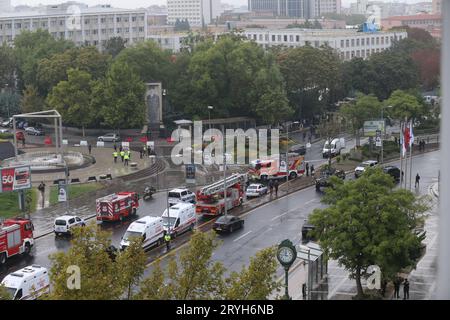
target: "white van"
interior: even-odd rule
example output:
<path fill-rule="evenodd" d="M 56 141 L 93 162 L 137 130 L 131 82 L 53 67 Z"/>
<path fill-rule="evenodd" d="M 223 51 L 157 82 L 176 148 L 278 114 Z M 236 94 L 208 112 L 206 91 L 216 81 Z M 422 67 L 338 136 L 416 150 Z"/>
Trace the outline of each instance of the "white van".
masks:
<path fill-rule="evenodd" d="M 137 237 L 142 239 L 142 247 L 145 249 L 155 244 L 159 245 L 163 243 L 165 234 L 163 226 L 163 219 L 160 217 L 155 217 L 147 216 L 137 220 L 130 224 L 120 243 L 122 250 L 126 249 L 129 245 L 131 239 Z"/>
<path fill-rule="evenodd" d="M 196 198 L 194 193 L 189 190 L 185 188 L 177 188 L 170 191 L 169 190 L 168 197 L 168 201 L 170 206 L 174 205 L 174 204 L 182 202 L 185 203 L 195 203 Z"/>
<path fill-rule="evenodd" d="M 32 265 L 19 270 L 6 276 L 1 283 L 9 292 L 13 298 L 13 300 L 34 300 L 41 296 L 41 295 L 49 293 L 50 287 L 50 281 L 47 269 L 38 265 Z"/>
<path fill-rule="evenodd" d="M 188 230 L 192 231 L 194 229 L 196 221 L 195 206 L 190 203 L 179 203 L 174 205 L 169 208 L 169 215 L 166 208 L 162 216 L 164 227 L 165 232 L 167 233 L 170 225 L 170 236 L 174 237 Z"/>
<path fill-rule="evenodd" d="M 330 152 L 332 157 L 340 154 L 341 150 L 345 148 L 345 138 L 336 138 L 332 140 L 331 144 L 330 145 L 329 140 L 326 141 L 323 148 L 323 158 L 327 158 L 330 156 Z"/>

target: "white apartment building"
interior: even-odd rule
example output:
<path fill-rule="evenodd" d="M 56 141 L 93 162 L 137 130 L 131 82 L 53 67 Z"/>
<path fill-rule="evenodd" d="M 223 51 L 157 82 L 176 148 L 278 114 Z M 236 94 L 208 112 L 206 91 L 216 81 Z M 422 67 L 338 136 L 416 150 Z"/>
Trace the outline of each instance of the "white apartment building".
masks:
<path fill-rule="evenodd" d="M 209 24 L 219 17 L 222 11 L 221 6 L 220 0 L 167 0 L 167 5 L 168 15 L 167 20 L 168 24 L 175 24 L 177 19 L 182 20 L 188 19 L 190 26 L 201 26 Z"/>
<path fill-rule="evenodd" d="M 60 8 L 53 6 L 49 10 L 41 11 L 32 11 L 28 13 L 20 12 L 14 12 L 8 13 L 0 12 L 0 42 L 12 43 L 15 37 L 25 30 L 34 31 L 40 29 L 46 30 L 55 38 L 71 40 L 77 45 L 93 45 L 101 49 L 107 40 L 113 37 L 121 37 L 127 40 L 128 45 L 157 37 L 158 41 L 162 48 L 179 50 L 183 36 L 181 35 L 168 34 L 162 31 L 165 27 L 167 15 L 162 13 L 151 13 L 144 9 L 131 10 L 112 8 L 108 6 L 94 7 L 70 7 L 65 6 Z"/>
<path fill-rule="evenodd" d="M 381 52 L 391 47 L 394 42 L 407 37 L 406 31 L 392 32 L 374 32 L 366 33 L 353 30 L 343 30 L 339 29 L 331 30 L 322 29 L 318 30 L 308 29 L 253 29 L 245 29 L 243 33 L 248 39 L 254 41 L 265 48 L 275 46 L 298 47 L 308 45 L 319 48 L 325 44 L 336 50 L 342 60 L 349 60 L 355 57 L 366 58 L 375 53 Z"/>

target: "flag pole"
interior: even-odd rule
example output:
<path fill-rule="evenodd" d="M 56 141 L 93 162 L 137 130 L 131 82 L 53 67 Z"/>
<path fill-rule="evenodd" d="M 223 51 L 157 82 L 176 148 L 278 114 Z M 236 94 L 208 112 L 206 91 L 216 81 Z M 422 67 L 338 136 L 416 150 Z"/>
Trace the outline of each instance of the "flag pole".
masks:
<path fill-rule="evenodd" d="M 403 148 L 403 124 L 401 120 L 400 122 L 400 136 L 399 134 L 400 150 L 400 187 L 404 186 L 403 185 L 403 182 L 404 178 L 402 172 L 403 174 L 403 154 L 402 156 Z"/>
<path fill-rule="evenodd" d="M 412 120 L 410 120 L 410 128 L 409 126 L 410 134 L 410 148 L 409 152 L 410 156 L 410 183 L 409 187 L 411 191 L 412 188 L 412 156 L 413 138 L 413 134 L 410 133 L 413 133 L 412 128 Z"/>

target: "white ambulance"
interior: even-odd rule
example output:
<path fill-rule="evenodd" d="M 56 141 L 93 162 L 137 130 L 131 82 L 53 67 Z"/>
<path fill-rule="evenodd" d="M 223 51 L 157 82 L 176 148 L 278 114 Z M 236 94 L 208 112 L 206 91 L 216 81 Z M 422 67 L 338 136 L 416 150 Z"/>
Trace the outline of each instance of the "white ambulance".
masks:
<path fill-rule="evenodd" d="M 196 221 L 195 205 L 188 203 L 177 203 L 169 208 L 169 212 L 167 212 L 167 208 L 163 213 L 162 216 L 164 227 L 165 232 L 168 232 L 170 225 L 170 234 L 173 238 L 186 231 L 191 231 L 194 229 Z"/>
<path fill-rule="evenodd" d="M 120 243 L 120 246 L 122 250 L 129 246 L 131 239 L 136 238 L 142 238 L 142 246 L 145 250 L 155 244 L 159 245 L 163 243 L 165 234 L 163 226 L 163 219 L 160 217 L 156 217 L 146 216 L 139 219 L 130 224 Z"/>
<path fill-rule="evenodd" d="M 50 283 L 48 271 L 47 269 L 38 265 L 32 265 L 14 272 L 6 276 L 1 283 L 9 292 L 14 300 L 34 300 L 43 295 L 49 293 L 50 287 Z"/>

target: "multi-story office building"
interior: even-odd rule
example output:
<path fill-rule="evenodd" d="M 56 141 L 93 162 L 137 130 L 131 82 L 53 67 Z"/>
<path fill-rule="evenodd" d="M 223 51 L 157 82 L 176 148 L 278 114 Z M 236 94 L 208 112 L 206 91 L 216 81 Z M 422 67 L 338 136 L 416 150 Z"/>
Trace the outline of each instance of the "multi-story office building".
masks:
<path fill-rule="evenodd" d="M 182 20 L 188 19 L 190 26 L 202 26 L 207 25 L 219 18 L 222 11 L 221 6 L 220 0 L 167 0 L 167 5 L 168 15 L 167 22 L 174 25 L 177 19 Z"/>
<path fill-rule="evenodd" d="M 11 43 L 17 35 L 26 30 L 33 31 L 39 29 L 46 30 L 56 38 L 71 40 L 77 45 L 93 45 L 101 49 L 107 40 L 113 37 L 121 37 L 127 40 L 128 45 L 148 39 L 153 39 L 156 33 L 162 47 L 179 49 L 180 45 L 172 44 L 177 41 L 181 43 L 181 36 L 165 35 L 164 29 L 172 29 L 162 26 L 166 25 L 167 14 L 162 13 L 152 13 L 144 9 L 131 10 L 112 8 L 108 6 L 89 7 L 85 6 L 71 6 L 63 5 L 48 6 L 45 10 L 37 10 L 29 12 L 22 12 L 0 13 L 0 43 L 6 42 Z"/>
<path fill-rule="evenodd" d="M 348 60 L 355 57 L 366 58 L 375 53 L 381 52 L 391 47 L 393 43 L 407 37 L 406 31 L 390 32 L 372 32 L 368 33 L 362 32 L 357 32 L 357 30 L 331 30 L 283 29 L 245 29 L 243 35 L 249 39 L 267 48 L 273 46 L 298 47 L 308 45 L 319 48 L 325 44 L 336 50 L 342 60 Z"/>
<path fill-rule="evenodd" d="M 287 17 L 293 17 L 309 19 L 320 17 L 324 14 L 329 13 L 340 13 L 341 9 L 341 0 L 248 0 L 248 7 L 249 11 L 260 14 L 265 14 L 270 16 Z"/>

